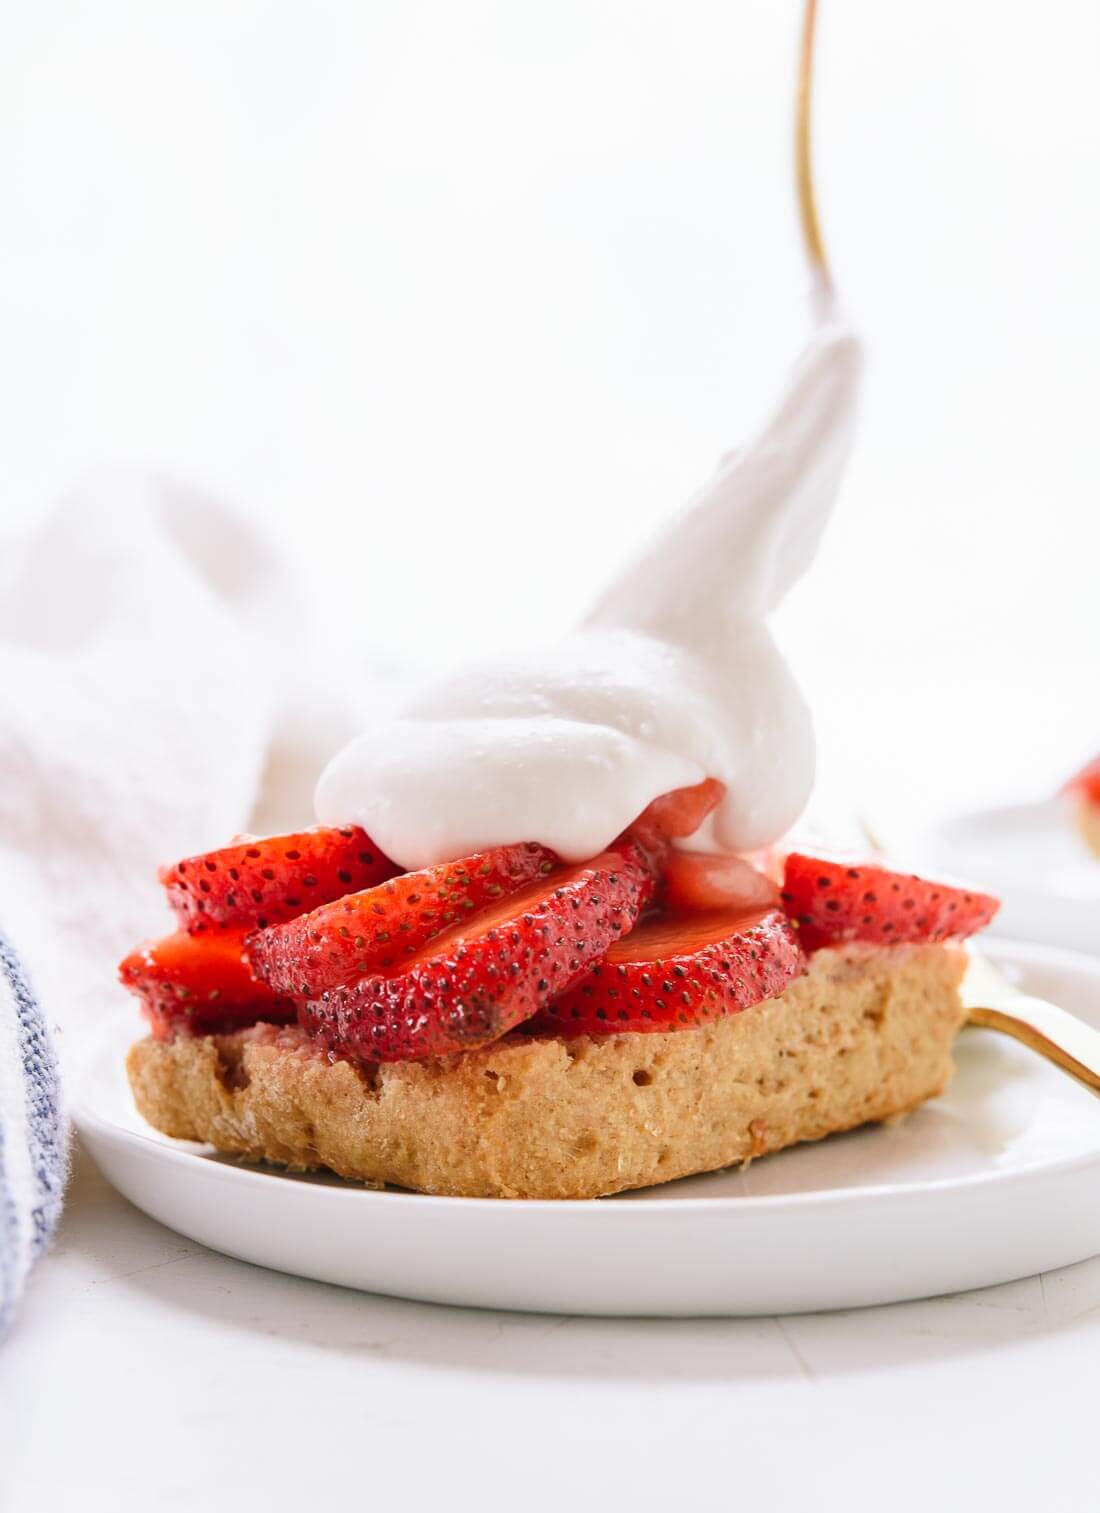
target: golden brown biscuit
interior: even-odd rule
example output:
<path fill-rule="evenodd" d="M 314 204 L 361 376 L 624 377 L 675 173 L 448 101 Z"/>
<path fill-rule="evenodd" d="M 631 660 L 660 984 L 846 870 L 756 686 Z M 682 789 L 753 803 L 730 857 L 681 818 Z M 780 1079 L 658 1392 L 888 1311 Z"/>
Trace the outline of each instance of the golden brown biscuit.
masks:
<path fill-rule="evenodd" d="M 907 1111 L 943 1090 L 952 1071 L 951 1044 L 965 1017 L 958 990 L 966 958 L 955 946 L 823 949 L 780 996 L 711 1025 L 674 1032 L 563 1039 L 512 1035 L 480 1051 L 426 1061 L 365 1065 L 332 1058 L 300 1031 L 263 1025 L 231 1035 L 140 1041 L 129 1052 L 128 1071 L 138 1108 L 148 1121 L 169 1136 L 209 1142 L 224 1152 L 437 1194 L 558 1199 L 591 1198 L 715 1169 Z"/>

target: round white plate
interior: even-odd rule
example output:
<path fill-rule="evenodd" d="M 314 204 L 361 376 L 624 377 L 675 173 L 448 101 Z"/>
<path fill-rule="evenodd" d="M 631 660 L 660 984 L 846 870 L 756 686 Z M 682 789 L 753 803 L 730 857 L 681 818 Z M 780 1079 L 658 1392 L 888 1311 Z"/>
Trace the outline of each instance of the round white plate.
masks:
<path fill-rule="evenodd" d="M 1100 858 L 1093 856 L 1076 830 L 1071 805 L 1062 797 L 1044 801 L 970 811 L 944 820 L 920 840 L 915 861 L 919 869 L 955 873 L 989 889 L 1002 899 L 1002 908 L 992 927 L 996 933 L 1100 954 Z"/>
<path fill-rule="evenodd" d="M 129 1013 L 99 1042 L 79 1088 L 75 1122 L 100 1167 L 119 1191 L 150 1215 L 193 1239 L 246 1261 L 345 1286 L 435 1302 L 548 1312 L 643 1315 L 760 1314 L 854 1307 L 985 1286 L 1075 1262 L 1100 1252 L 1100 1102 L 1044 1061 L 991 1031 L 966 1030 L 957 1044 L 957 1074 L 947 1094 L 896 1126 L 867 1129 L 774 1155 L 752 1165 L 601 1201 L 552 1203 L 436 1198 L 238 1165 L 202 1146 L 168 1140 L 149 1129 L 134 1111 L 121 1063 L 136 1030 Z M 1100 1026 L 1100 961 L 997 941 L 988 954 L 1032 993 L 1052 999 Z"/>

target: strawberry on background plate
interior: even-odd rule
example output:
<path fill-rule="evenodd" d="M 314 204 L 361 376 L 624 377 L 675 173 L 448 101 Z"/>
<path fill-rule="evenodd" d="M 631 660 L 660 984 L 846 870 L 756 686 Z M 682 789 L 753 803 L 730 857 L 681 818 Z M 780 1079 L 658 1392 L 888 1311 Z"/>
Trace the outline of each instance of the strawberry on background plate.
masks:
<path fill-rule="evenodd" d="M 687 914 L 662 913 L 638 926 L 629 936 L 614 943 L 600 962 L 571 990 L 556 997 L 531 1025 L 534 1030 L 564 1035 L 665 1031 L 692 1028 L 742 1010 L 779 994 L 806 965 L 793 925 L 781 909 L 722 910 Z"/>
<path fill-rule="evenodd" d="M 1065 783 L 1063 792 L 1074 795 L 1090 803 L 1100 804 L 1100 756 L 1097 756 Z"/>
<path fill-rule="evenodd" d="M 782 894 L 783 905 L 798 926 L 803 946 L 810 950 L 853 940 L 876 944 L 929 943 L 968 937 L 989 923 L 999 908 L 999 900 L 980 892 L 910 876 L 878 866 L 815 858 L 796 852 L 787 857 Z"/>
<path fill-rule="evenodd" d="M 195 936 L 183 931 L 137 948 L 119 964 L 119 980 L 142 1001 L 143 1011 L 155 1035 L 166 1037 L 178 1031 L 198 1035 L 224 1032 L 248 1026 L 260 1020 L 282 1023 L 293 1021 L 296 1007 L 253 976 L 245 951 L 243 932 L 226 931 Z"/>
<path fill-rule="evenodd" d="M 1085 843 L 1094 854 L 1100 855 L 1100 757 L 1099 755 L 1064 785 L 1063 792 L 1075 800 L 1078 827 Z"/>
<path fill-rule="evenodd" d="M 436 936 L 560 867 L 556 856 L 541 846 L 529 844 L 498 848 L 454 862 L 399 875 L 375 887 L 347 895 L 284 923 L 258 932 L 249 939 L 254 969 L 276 990 L 307 998 L 373 973 L 397 970 Z"/>
<path fill-rule="evenodd" d="M 284 921 L 344 894 L 374 886 L 399 871 L 377 848 L 363 830 L 356 827 L 339 828 L 317 827 L 296 833 L 262 838 L 242 837 L 232 845 L 160 868 L 158 876 L 168 893 L 169 903 L 186 929 L 194 932 L 213 926 L 229 929 L 258 928 Z"/>
<path fill-rule="evenodd" d="M 422 1058 L 471 1049 L 489 1043 L 535 1014 L 550 998 L 573 985 L 619 936 L 629 933 L 655 886 L 648 858 L 640 847 L 626 839 L 588 864 L 562 869 L 484 910 L 430 942 L 397 973 L 370 975 L 301 1004 L 299 1018 L 304 1027 L 336 1051 L 374 1061 Z"/>

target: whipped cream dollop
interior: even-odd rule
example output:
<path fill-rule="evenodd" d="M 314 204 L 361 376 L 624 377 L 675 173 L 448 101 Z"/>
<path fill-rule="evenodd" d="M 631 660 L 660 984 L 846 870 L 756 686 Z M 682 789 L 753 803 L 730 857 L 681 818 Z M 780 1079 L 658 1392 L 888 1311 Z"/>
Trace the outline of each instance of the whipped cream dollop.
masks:
<path fill-rule="evenodd" d="M 724 457 L 714 477 L 614 580 L 575 631 L 555 646 L 482 660 L 416 691 L 396 716 L 354 739 L 331 762 L 318 781 L 315 812 L 323 824 L 359 824 L 398 865 L 413 870 L 510 842 L 537 841 L 572 862 L 599 854 L 656 796 L 710 777 L 725 784 L 725 798 L 692 844 L 727 851 L 749 851 L 776 842 L 802 813 L 812 787 L 815 751 L 810 713 L 768 629 L 767 618 L 811 562 L 833 505 L 851 442 L 861 360 L 859 344 L 835 314 L 818 323 L 774 412 L 752 441 Z"/>

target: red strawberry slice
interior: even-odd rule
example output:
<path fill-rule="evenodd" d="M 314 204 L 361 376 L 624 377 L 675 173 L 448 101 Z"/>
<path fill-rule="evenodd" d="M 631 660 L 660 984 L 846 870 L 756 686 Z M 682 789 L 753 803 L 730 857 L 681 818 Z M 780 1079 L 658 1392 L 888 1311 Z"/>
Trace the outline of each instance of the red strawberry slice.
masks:
<path fill-rule="evenodd" d="M 314 828 L 299 833 L 263 838 L 243 838 L 233 845 L 161 868 L 158 875 L 168 892 L 170 904 L 186 928 L 193 932 L 210 925 L 232 929 L 255 928 L 286 920 L 347 893 L 374 886 L 399 871 L 360 828 Z"/>
<path fill-rule="evenodd" d="M 803 945 L 808 950 L 848 941 L 887 944 L 903 942 L 926 943 L 967 937 L 988 924 L 999 908 L 999 900 L 981 893 L 894 872 L 878 866 L 852 865 L 792 853 L 787 858 L 782 897 L 785 908 L 798 926 Z"/>
<path fill-rule="evenodd" d="M 628 828 L 620 839 L 628 839 L 639 848 L 650 871 L 657 877 L 663 872 L 673 841 L 693 834 L 724 796 L 725 786 L 716 780 L 708 779 L 699 784 L 675 790 L 652 801 Z"/>
<path fill-rule="evenodd" d="M 665 867 L 663 883 L 664 906 L 671 912 L 694 912 L 777 907 L 779 903 L 779 887 L 772 879 L 761 872 L 747 860 L 735 855 L 709 854 L 673 850 L 669 855 Z"/>
<path fill-rule="evenodd" d="M 225 931 L 194 936 L 182 931 L 134 950 L 119 966 L 120 981 L 142 1000 L 143 1011 L 157 1037 L 166 1038 L 175 1032 L 201 1035 L 238 1029 L 262 1020 L 280 1023 L 291 1022 L 295 1015 L 294 1005 L 252 975 L 245 952 L 243 933 Z"/>
<path fill-rule="evenodd" d="M 641 840 L 662 843 L 692 835 L 722 799 L 725 793 L 725 786 L 715 779 L 707 779 L 699 784 L 675 790 L 651 802 L 629 829 L 627 833 Z"/>
<path fill-rule="evenodd" d="M 653 889 L 653 877 L 641 848 L 625 840 L 591 862 L 542 879 L 439 936 L 394 974 L 373 974 L 300 1005 L 299 1017 L 303 1026 L 336 1051 L 374 1061 L 413 1059 L 467 1050 L 493 1041 L 534 1014 L 555 994 L 572 985 L 616 938 L 630 930 Z"/>
<path fill-rule="evenodd" d="M 1100 803 L 1100 755 L 1090 762 L 1064 785 L 1064 792 L 1076 795 L 1090 803 Z"/>
<path fill-rule="evenodd" d="M 254 969 L 275 990 L 307 999 L 370 974 L 398 970 L 435 937 L 559 867 L 555 854 L 533 843 L 498 848 L 461 860 L 397 876 L 373 888 L 348 895 L 253 936 L 248 944 Z"/>
<path fill-rule="evenodd" d="M 657 915 L 611 946 L 606 955 L 575 988 L 559 996 L 541 1012 L 531 1028 L 561 1035 L 665 1031 L 692 1028 L 750 1007 L 781 992 L 789 981 L 804 970 L 804 957 L 794 929 L 783 911 L 772 908 L 679 915 L 668 913 Z"/>

